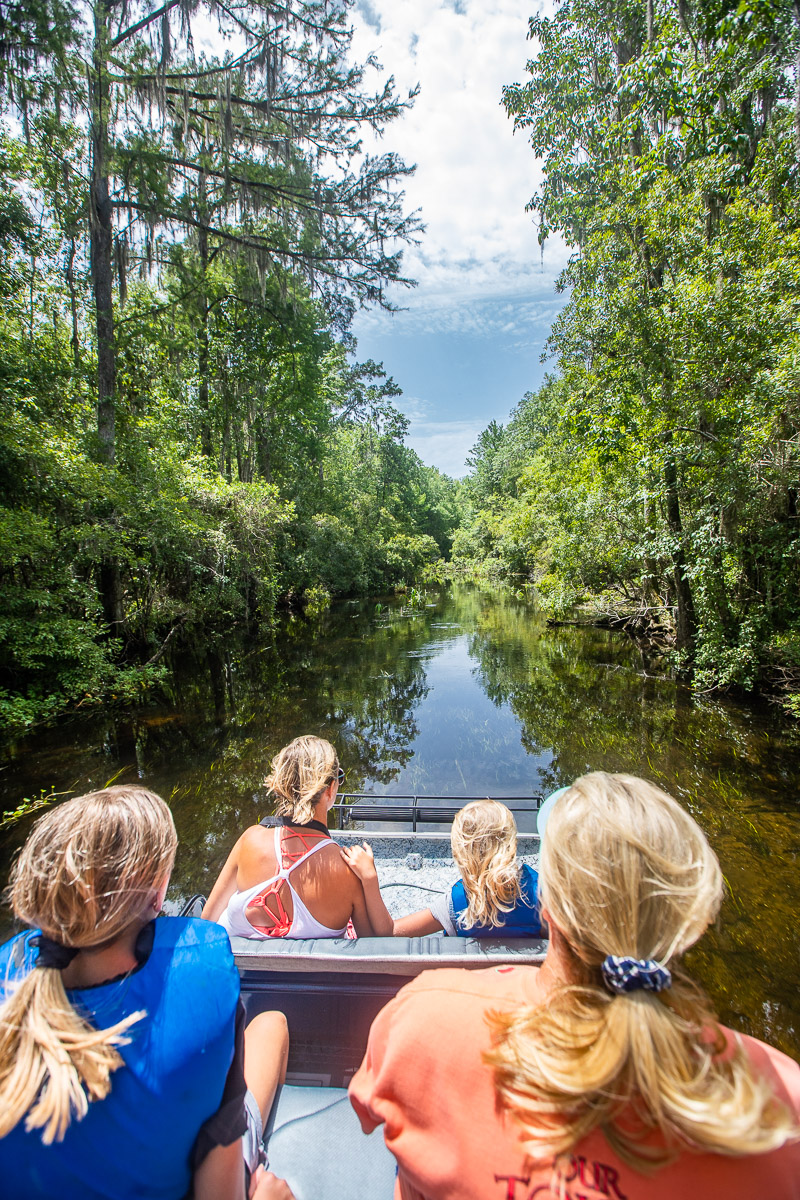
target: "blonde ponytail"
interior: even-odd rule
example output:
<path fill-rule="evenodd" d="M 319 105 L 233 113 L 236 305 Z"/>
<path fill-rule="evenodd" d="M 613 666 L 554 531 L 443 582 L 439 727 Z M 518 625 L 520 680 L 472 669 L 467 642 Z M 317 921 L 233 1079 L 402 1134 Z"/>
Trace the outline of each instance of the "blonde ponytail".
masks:
<path fill-rule="evenodd" d="M 670 961 L 693 944 L 715 917 L 722 897 L 722 877 L 715 857 L 697 824 L 672 798 L 641 779 L 595 773 L 578 780 L 554 807 L 542 845 L 540 884 L 542 904 L 552 921 L 552 937 L 561 938 L 574 983 L 557 987 L 539 1007 L 490 1016 L 494 1046 L 487 1054 L 500 1098 L 522 1126 L 524 1146 L 534 1158 L 559 1156 L 598 1126 L 621 1159 L 642 1172 L 670 1163 L 683 1150 L 747 1156 L 774 1150 L 799 1134 L 792 1117 L 737 1044 L 730 1051 L 701 991 Z M 659 992 L 638 990 L 613 994 L 603 985 L 603 966 L 611 955 L 651 961 L 660 974 L 669 961 L 672 984 Z"/>
<path fill-rule="evenodd" d="M 145 914 L 159 885 L 171 872 L 177 841 L 172 815 L 161 798 L 142 788 L 116 787 L 77 798 L 44 815 L 34 827 L 13 870 L 9 897 L 16 916 L 28 925 L 40 927 L 48 938 L 76 950 L 97 948 L 113 941 Z M 138 1010 L 106 1029 L 96 1029 L 71 1005 L 57 966 L 35 966 L 20 983 L 5 982 L 6 998 L 0 1007 L 0 1137 L 7 1136 L 24 1118 L 26 1130 L 41 1129 L 44 1144 L 62 1140 L 71 1120 L 85 1117 L 89 1102 L 104 1098 L 111 1088 L 110 1075 L 124 1063 L 116 1047 L 129 1041 L 125 1032 L 146 1014 Z"/>
<path fill-rule="evenodd" d="M 520 869 L 517 859 L 517 831 L 512 812 L 500 802 L 488 799 L 473 801 L 463 807 L 454 818 L 451 835 L 451 843 L 454 860 L 461 873 L 468 906 L 459 921 L 465 929 L 478 925 L 502 927 L 505 913 L 511 911 L 521 896 Z"/>
<path fill-rule="evenodd" d="M 71 1119 L 82 1119 L 87 1113 L 89 1100 L 103 1099 L 111 1089 L 110 1074 L 124 1063 L 115 1047 L 128 1041 L 123 1035 L 129 1027 L 146 1015 L 143 1011 L 135 1012 L 113 1026 L 98 1031 L 69 1004 L 59 969 L 35 967 L 0 1009 L 0 1137 L 6 1136 L 26 1113 L 25 1130 L 42 1129 L 43 1144 L 62 1140 Z"/>
<path fill-rule="evenodd" d="M 281 750 L 272 761 L 272 770 L 265 780 L 265 785 L 276 797 L 275 812 L 296 822 L 303 823 L 312 819 L 315 807 L 324 789 L 333 782 L 339 769 L 339 761 L 335 749 L 327 740 L 311 735 L 304 735 L 296 738 Z"/>

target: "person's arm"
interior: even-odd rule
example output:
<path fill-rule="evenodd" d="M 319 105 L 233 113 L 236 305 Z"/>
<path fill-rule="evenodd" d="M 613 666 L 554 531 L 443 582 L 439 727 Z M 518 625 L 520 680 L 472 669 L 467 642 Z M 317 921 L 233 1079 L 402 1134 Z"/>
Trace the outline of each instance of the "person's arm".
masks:
<path fill-rule="evenodd" d="M 434 915 L 430 909 L 423 909 L 394 921 L 393 926 L 393 936 L 417 937 L 432 934 L 443 930 L 443 925 Z"/>
<path fill-rule="evenodd" d="M 193 1200 L 240 1200 L 244 1194 L 245 1174 L 241 1138 L 226 1146 L 216 1146 L 206 1157 L 193 1175 Z M 251 1180 L 249 1192 L 250 1200 L 296 1200 L 286 1181 L 260 1167 Z"/>
<path fill-rule="evenodd" d="M 193 1200 L 240 1200 L 244 1193 L 245 1177 L 241 1138 L 237 1138 L 228 1145 L 218 1145 L 208 1152 L 193 1174 Z"/>
<path fill-rule="evenodd" d="M 357 938 L 371 937 L 375 935 L 369 917 L 362 883 L 356 879 L 351 915 L 350 919 Z"/>
<path fill-rule="evenodd" d="M 242 840 L 240 836 L 229 855 L 214 885 L 202 911 L 202 918 L 211 921 L 216 921 L 225 909 L 230 898 L 237 891 L 238 856 Z"/>
<path fill-rule="evenodd" d="M 250 1200 L 296 1200 L 286 1180 L 277 1177 L 271 1172 L 260 1168 L 251 1181 Z"/>
<path fill-rule="evenodd" d="M 366 843 L 341 849 L 342 857 L 359 881 L 365 911 L 363 911 L 357 894 L 354 903 L 352 918 L 354 927 L 358 936 L 393 936 L 393 920 L 386 907 L 381 894 L 373 854 L 370 846 Z M 364 916 L 369 929 L 363 933 L 359 926 L 365 927 Z"/>
<path fill-rule="evenodd" d="M 244 1005 L 239 998 L 235 1014 L 233 1058 L 228 1071 L 219 1107 L 202 1125 L 192 1151 L 193 1200 L 243 1200 L 245 1174 L 242 1139 L 248 1123 L 245 1107 L 245 1093 L 248 1085 L 260 1108 L 262 1121 L 266 1125 L 278 1086 L 284 1082 L 289 1044 L 287 1021 L 281 1012 L 260 1013 L 247 1028 Z M 251 1178 L 249 1193 L 251 1200 L 295 1200 L 287 1184 L 259 1166 Z"/>

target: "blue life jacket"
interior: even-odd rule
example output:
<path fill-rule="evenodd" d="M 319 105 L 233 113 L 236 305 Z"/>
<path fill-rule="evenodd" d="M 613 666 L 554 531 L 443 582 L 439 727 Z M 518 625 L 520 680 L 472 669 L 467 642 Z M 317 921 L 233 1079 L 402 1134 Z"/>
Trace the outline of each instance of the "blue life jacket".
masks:
<path fill-rule="evenodd" d="M 450 915 L 458 935 L 467 937 L 528 938 L 540 938 L 542 933 L 538 903 L 538 874 L 527 864 L 523 864 L 520 878 L 521 896 L 511 911 L 502 914 L 503 921 L 502 925 L 479 925 L 463 928 L 459 922 L 459 916 L 467 910 L 468 902 L 463 882 L 459 880 L 452 888 L 450 896 Z"/>
<path fill-rule="evenodd" d="M 129 1044 L 118 1047 L 125 1064 L 111 1074 L 111 1091 L 104 1100 L 91 1102 L 84 1120 L 72 1120 L 61 1143 L 43 1145 L 40 1130 L 25 1132 L 25 1118 L 0 1142 L 0 1195 L 6 1200 L 181 1200 L 191 1187 L 190 1153 L 202 1123 L 219 1108 L 234 1049 L 234 1030 L 240 983 L 226 932 L 219 926 L 204 920 L 162 917 L 155 921 L 153 944 L 149 957 L 138 969 L 114 982 L 66 993 L 98 1029 L 112 1025 L 141 1008 L 148 1014 L 128 1030 Z M 27 931 L 0 947 L 0 999 L 4 999 L 8 985 L 23 978 L 34 965 L 39 949 L 29 944 L 36 931 Z"/>

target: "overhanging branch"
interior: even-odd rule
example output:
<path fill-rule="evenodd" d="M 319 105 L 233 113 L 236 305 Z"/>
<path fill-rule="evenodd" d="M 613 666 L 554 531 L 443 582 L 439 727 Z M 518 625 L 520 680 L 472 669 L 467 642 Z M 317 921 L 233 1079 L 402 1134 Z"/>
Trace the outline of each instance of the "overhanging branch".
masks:
<path fill-rule="evenodd" d="M 162 7 L 134 24 L 116 36 L 110 43 L 110 48 L 112 49 L 143 28 L 147 26 L 166 14 L 178 4 L 180 0 L 169 0 Z"/>

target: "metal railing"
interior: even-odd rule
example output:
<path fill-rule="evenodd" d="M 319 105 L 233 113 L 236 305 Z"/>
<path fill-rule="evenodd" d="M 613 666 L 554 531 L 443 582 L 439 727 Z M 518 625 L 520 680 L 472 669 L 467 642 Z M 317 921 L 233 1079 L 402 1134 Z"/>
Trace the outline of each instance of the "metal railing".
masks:
<path fill-rule="evenodd" d="M 478 796 L 452 797 L 411 795 L 405 796 L 376 796 L 372 793 L 340 793 L 332 811 L 339 813 L 342 820 L 397 822 L 409 822 L 416 833 L 418 824 L 451 823 L 459 810 L 471 800 L 486 799 L 486 795 Z M 490 797 L 503 803 L 514 813 L 537 812 L 544 798 L 540 794 L 529 797 L 510 797 L 496 796 Z"/>

